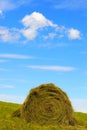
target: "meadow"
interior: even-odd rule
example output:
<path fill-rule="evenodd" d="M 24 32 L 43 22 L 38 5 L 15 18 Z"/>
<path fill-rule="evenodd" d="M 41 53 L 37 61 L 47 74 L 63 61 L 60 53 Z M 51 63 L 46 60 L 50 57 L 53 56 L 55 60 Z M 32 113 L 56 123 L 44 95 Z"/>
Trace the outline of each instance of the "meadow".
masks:
<path fill-rule="evenodd" d="M 0 102 L 0 130 L 87 130 L 87 114 L 85 113 L 77 112 L 73 113 L 75 114 L 76 122 L 77 120 L 77 125 L 73 126 L 50 126 L 52 125 L 48 126 L 41 126 L 37 124 L 30 123 L 26 123 L 26 121 L 20 118 L 14 117 L 12 117 L 12 113 L 20 107 L 20 104 L 9 103 L 5 102 Z"/>

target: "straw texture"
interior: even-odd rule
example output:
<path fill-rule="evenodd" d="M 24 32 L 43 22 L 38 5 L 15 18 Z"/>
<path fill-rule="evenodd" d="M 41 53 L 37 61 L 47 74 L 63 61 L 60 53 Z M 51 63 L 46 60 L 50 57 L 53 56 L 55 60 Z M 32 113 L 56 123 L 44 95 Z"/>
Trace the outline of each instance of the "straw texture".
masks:
<path fill-rule="evenodd" d="M 74 125 L 73 111 L 71 103 L 65 92 L 64 92 L 59 88 L 53 84 L 51 83 L 49 84 L 43 84 L 31 90 L 29 94 L 23 104 L 20 110 L 20 114 L 22 118 L 24 118 L 27 122 L 31 122 L 40 124 L 41 125 L 60 125 L 58 124 L 65 125 Z"/>

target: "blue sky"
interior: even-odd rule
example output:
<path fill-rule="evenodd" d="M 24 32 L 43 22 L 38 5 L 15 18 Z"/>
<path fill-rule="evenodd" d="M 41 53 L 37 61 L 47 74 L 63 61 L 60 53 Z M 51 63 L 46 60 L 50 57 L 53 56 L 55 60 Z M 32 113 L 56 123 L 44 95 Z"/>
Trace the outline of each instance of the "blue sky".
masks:
<path fill-rule="evenodd" d="M 43 1 L 37 0 L 27 0 L 27 2 L 24 0 L 0 0 L 0 100 L 3 101 L 14 102 L 19 103 L 23 103 L 30 89 L 35 87 L 43 83 L 54 83 L 65 91 L 68 95 L 71 100 L 73 106 L 76 112 L 77 111 L 87 112 L 87 0 L 80 0 L 78 1 L 74 0 L 68 1 L 70 0 L 41 0 Z"/>

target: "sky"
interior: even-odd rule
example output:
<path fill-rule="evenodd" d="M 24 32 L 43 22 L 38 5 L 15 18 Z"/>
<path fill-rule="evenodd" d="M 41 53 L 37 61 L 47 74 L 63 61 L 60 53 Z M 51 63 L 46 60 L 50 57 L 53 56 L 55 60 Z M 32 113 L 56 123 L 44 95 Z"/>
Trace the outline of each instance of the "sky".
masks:
<path fill-rule="evenodd" d="M 66 92 L 70 100 L 75 111 L 87 112 L 87 0 L 78 0 L 80 1 L 72 0 L 41 0 L 26 0 L 28 1 L 22 0 L 0 0 L 0 101 L 3 101 L 17 103 L 23 103 L 27 95 L 31 89 L 41 84 L 46 83 L 53 83 L 59 87 Z"/>

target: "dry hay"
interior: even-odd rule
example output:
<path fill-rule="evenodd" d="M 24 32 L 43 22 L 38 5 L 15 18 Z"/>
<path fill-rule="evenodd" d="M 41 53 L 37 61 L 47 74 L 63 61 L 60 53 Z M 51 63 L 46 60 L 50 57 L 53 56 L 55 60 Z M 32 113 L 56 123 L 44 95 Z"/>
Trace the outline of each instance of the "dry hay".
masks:
<path fill-rule="evenodd" d="M 44 125 L 74 125 L 73 110 L 71 104 L 71 103 L 68 98 L 65 92 L 64 92 L 59 88 L 55 86 L 56 85 L 49 83 L 51 84 L 43 84 L 38 87 L 35 88 L 31 90 L 25 101 L 22 106 L 20 112 L 21 117 L 22 117 L 28 122 L 39 123 L 37 124 Z"/>

